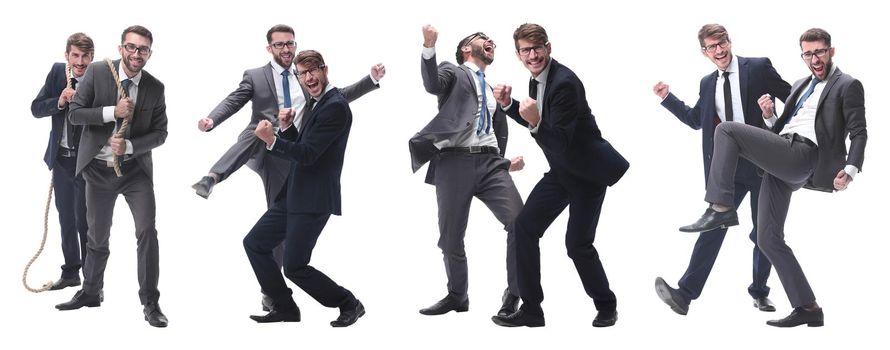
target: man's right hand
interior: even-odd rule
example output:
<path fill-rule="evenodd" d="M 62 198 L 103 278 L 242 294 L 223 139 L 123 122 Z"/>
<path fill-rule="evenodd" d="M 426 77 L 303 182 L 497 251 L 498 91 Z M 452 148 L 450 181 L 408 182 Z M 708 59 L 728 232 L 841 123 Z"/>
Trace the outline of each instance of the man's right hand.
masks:
<path fill-rule="evenodd" d="M 424 42 L 423 46 L 427 48 L 434 47 L 436 43 L 438 35 L 436 28 L 429 24 L 422 26 L 423 38 L 424 36 Z"/>
<path fill-rule="evenodd" d="M 764 119 L 768 119 L 772 118 L 775 114 L 775 109 L 774 111 L 775 105 L 772 96 L 769 94 L 764 94 L 757 101 L 762 111 L 762 116 Z"/>
<path fill-rule="evenodd" d="M 114 110 L 114 114 L 115 118 L 128 120 L 132 115 L 134 109 L 134 105 L 132 101 L 129 97 L 124 97 L 119 100 Z"/>
<path fill-rule="evenodd" d="M 664 99 L 665 99 L 669 92 L 669 85 L 664 83 L 660 80 L 653 88 L 653 92 L 663 100 Z"/>
<path fill-rule="evenodd" d="M 208 131 L 214 127 L 214 123 L 212 119 L 210 118 L 203 118 L 198 121 L 198 126 L 199 130 L 203 132 L 207 132 Z"/>
<path fill-rule="evenodd" d="M 58 108 L 63 109 L 61 108 L 65 108 L 69 102 L 73 100 L 73 97 L 75 93 L 75 90 L 71 88 L 65 88 L 62 92 L 59 98 L 58 104 Z"/>

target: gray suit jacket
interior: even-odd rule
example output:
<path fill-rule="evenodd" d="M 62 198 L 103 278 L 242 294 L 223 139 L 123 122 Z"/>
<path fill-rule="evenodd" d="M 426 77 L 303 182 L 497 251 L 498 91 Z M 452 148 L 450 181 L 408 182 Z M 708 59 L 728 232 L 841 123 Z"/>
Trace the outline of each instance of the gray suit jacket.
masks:
<path fill-rule="evenodd" d="M 818 161 L 815 169 L 805 188 L 829 192 L 834 191 L 833 180 L 839 171 L 847 165 L 853 165 L 862 170 L 867 136 L 864 101 L 864 90 L 861 82 L 837 68 L 833 74 L 827 78 L 826 85 L 821 93 L 816 113 L 815 128 L 818 146 Z M 791 117 L 795 103 L 786 103 L 782 115 L 772 129 L 776 133 L 780 133 Z M 803 91 L 809 84 L 812 76 L 798 80 L 794 84 L 788 101 L 796 101 Z M 848 135 L 851 141 L 847 152 L 845 139 Z"/>
<path fill-rule="evenodd" d="M 252 104 L 252 113 L 250 122 L 241 133 L 237 139 L 241 140 L 252 138 L 258 143 L 263 142 L 254 136 L 254 131 L 258 123 L 262 120 L 268 120 L 275 125 L 279 124 L 277 117 L 279 111 L 276 86 L 273 77 L 274 72 L 270 62 L 262 67 L 246 70 L 242 80 L 237 89 L 231 93 L 210 113 L 209 117 L 214 123 L 214 128 L 219 125 L 241 109 L 249 100 Z M 340 89 L 341 93 L 345 96 L 348 102 L 352 101 L 379 87 L 371 79 L 369 75 L 352 85 Z M 307 91 L 303 88 L 303 93 L 307 101 L 310 97 Z"/>
<path fill-rule="evenodd" d="M 76 172 L 79 174 L 93 159 L 107 143 L 115 127 L 115 122 L 104 123 L 102 111 L 105 106 L 115 106 L 119 99 L 115 79 L 104 60 L 91 63 L 78 87 L 74 99 L 70 104 L 68 117 L 72 124 L 84 126 L 78 149 Z M 163 84 L 143 69 L 133 116 L 130 121 L 127 138 L 132 143 L 133 151 L 130 161 L 136 161 L 149 177 L 153 178 L 151 150 L 163 144 L 167 136 L 167 118 Z M 116 71 L 119 66 L 120 60 L 113 61 Z"/>
<path fill-rule="evenodd" d="M 464 65 L 456 66 L 449 62 L 443 62 L 437 66 L 436 55 L 428 59 L 421 59 L 421 74 L 426 91 L 437 96 L 439 112 L 422 130 L 409 140 L 409 148 L 412 164 L 412 171 L 416 172 L 426 163 L 432 161 L 427 173 L 426 182 L 433 183 L 433 177 L 435 166 L 435 156 L 439 151 L 434 144 L 439 141 L 449 139 L 462 132 L 474 127 L 475 115 L 479 108 L 478 94 L 472 71 Z M 505 114 L 499 106 L 492 117 L 492 122 L 501 156 L 505 155 L 508 133 Z"/>

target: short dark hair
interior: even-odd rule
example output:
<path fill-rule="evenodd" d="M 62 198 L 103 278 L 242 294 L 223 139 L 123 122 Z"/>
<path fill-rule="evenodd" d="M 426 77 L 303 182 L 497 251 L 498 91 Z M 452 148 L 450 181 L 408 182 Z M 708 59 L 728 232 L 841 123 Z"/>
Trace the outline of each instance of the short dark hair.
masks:
<path fill-rule="evenodd" d="M 800 38 L 800 42 L 809 42 L 822 41 L 829 47 L 831 47 L 831 36 L 828 32 L 823 29 L 819 28 L 811 28 L 806 31 L 802 34 Z"/>
<path fill-rule="evenodd" d="M 548 36 L 545 29 L 541 25 L 530 23 L 526 23 L 519 26 L 514 32 L 513 37 L 516 50 L 519 51 L 519 40 L 526 40 L 539 45 L 546 45 L 549 41 Z"/>
<path fill-rule="evenodd" d="M 295 35 L 293 28 L 287 25 L 282 24 L 278 24 L 269 29 L 266 35 L 267 41 L 267 43 L 271 44 L 272 42 L 272 34 L 278 32 L 291 33 L 289 34 Z"/>
<path fill-rule="evenodd" d="M 68 37 L 66 45 L 65 53 L 70 53 L 71 48 L 72 46 L 76 47 L 81 50 L 90 55 L 94 55 L 94 44 L 91 38 L 83 33 L 79 32 L 73 34 Z"/>
<path fill-rule="evenodd" d="M 713 37 L 718 40 L 722 40 L 731 41 L 728 34 L 727 30 L 722 25 L 718 24 L 706 24 L 702 26 L 698 33 L 698 39 L 701 47 L 704 48 L 705 46 L 704 39 Z"/>
<path fill-rule="evenodd" d="M 467 36 L 460 41 L 459 42 L 456 49 L 455 57 L 458 64 L 463 64 L 465 60 L 463 56 L 462 48 L 466 46 L 473 40 L 477 38 L 483 38 L 483 40 L 489 40 L 488 36 L 482 32 L 477 32 Z"/>
<path fill-rule="evenodd" d="M 295 65 L 301 65 L 313 67 L 322 67 L 326 65 L 322 56 L 319 52 L 312 50 L 305 50 L 298 53 L 295 59 Z"/>
<path fill-rule="evenodd" d="M 144 27 L 139 25 L 134 25 L 127 28 L 122 32 L 121 39 L 121 44 L 123 44 L 125 40 L 126 35 L 129 33 L 134 33 L 141 36 L 146 37 L 149 41 L 149 45 L 153 44 L 153 37 L 151 31 Z"/>

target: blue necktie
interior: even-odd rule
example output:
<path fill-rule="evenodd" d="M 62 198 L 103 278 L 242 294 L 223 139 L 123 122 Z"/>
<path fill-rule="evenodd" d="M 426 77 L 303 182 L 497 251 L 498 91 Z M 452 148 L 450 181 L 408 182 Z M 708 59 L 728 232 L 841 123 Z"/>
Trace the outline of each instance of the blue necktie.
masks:
<path fill-rule="evenodd" d="M 802 107 L 804 103 L 810 96 L 813 92 L 817 83 L 820 81 L 814 77 L 811 80 L 811 82 L 808 88 L 798 101 L 791 116 L 795 116 Z"/>
<path fill-rule="evenodd" d="M 284 98 L 283 105 L 284 108 L 290 108 L 292 104 L 290 93 L 289 82 L 289 76 L 290 72 L 286 69 L 281 73 L 282 77 L 282 82 L 283 94 Z"/>
<path fill-rule="evenodd" d="M 476 72 L 480 82 L 480 90 L 482 98 L 481 101 L 479 122 L 476 131 L 477 135 L 483 135 L 483 129 L 485 134 L 490 133 L 491 124 L 490 119 L 490 113 L 487 106 L 486 88 L 487 86 L 485 82 L 484 76 L 484 72 L 480 70 Z"/>

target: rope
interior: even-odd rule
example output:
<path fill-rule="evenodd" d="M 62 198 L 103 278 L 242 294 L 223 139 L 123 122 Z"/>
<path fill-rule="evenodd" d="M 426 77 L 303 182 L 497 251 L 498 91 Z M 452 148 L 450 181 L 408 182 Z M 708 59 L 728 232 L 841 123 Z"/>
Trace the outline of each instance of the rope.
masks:
<path fill-rule="evenodd" d="M 33 288 L 27 284 L 27 276 L 31 266 L 40 255 L 44 249 L 47 237 L 49 213 L 53 190 L 53 183 L 51 178 L 45 207 L 44 224 L 44 229 L 42 239 L 39 248 L 35 254 L 26 265 L 22 277 L 22 283 L 27 290 L 34 293 L 39 293 L 48 290 L 53 286 L 54 282 L 50 280 L 40 288 Z"/>
<path fill-rule="evenodd" d="M 39 293 L 48 290 L 53 286 L 54 282 L 50 280 L 40 288 L 33 288 L 28 285 L 27 281 L 27 277 L 30 267 L 43 251 L 47 237 L 48 229 L 49 213 L 53 190 L 54 188 L 52 179 L 51 177 L 44 214 L 44 230 L 39 249 L 26 265 L 23 273 L 22 282 L 25 288 L 29 291 L 35 293 Z M 71 68 L 67 63 L 65 68 L 66 74 L 66 89 L 71 88 Z"/>
<path fill-rule="evenodd" d="M 109 68 L 113 77 L 118 91 L 118 95 L 121 99 L 126 96 L 119 77 L 115 68 L 112 62 L 109 58 L 106 58 L 105 61 Z M 114 170 L 117 176 L 120 177 L 123 175 L 120 166 L 119 156 L 115 154 L 113 164 Z M 129 118 L 123 120 L 120 127 L 115 135 L 123 137 L 123 136 L 127 129 L 129 124 Z"/>

